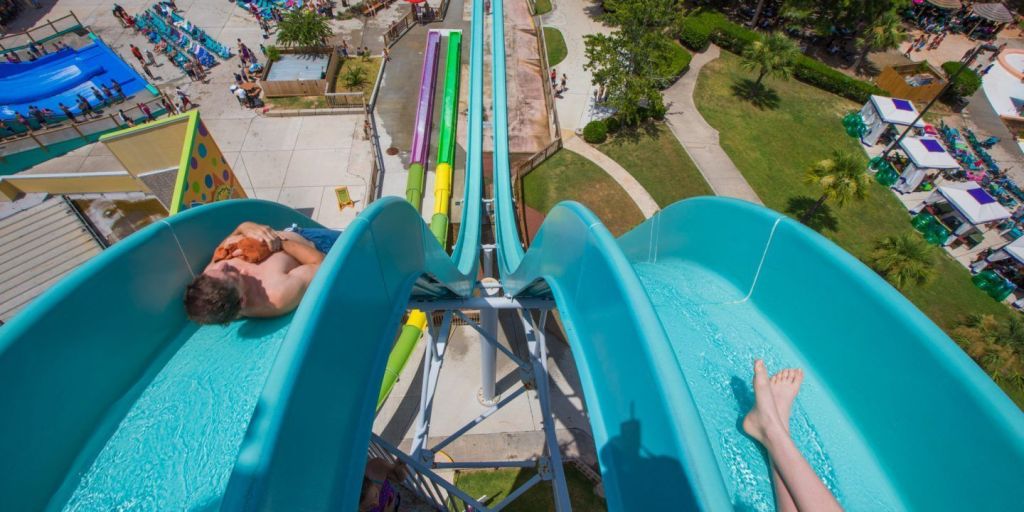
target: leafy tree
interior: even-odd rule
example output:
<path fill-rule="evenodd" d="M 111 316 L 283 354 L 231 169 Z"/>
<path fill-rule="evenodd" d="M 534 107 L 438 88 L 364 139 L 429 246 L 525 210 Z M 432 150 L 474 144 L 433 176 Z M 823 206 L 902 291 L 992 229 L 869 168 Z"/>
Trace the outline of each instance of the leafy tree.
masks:
<path fill-rule="evenodd" d="M 765 77 L 771 75 L 781 78 L 787 78 L 791 75 L 794 63 L 800 54 L 798 47 L 787 36 L 780 34 L 768 34 L 763 36 L 749 44 L 743 52 L 743 67 L 758 73 L 755 85 L 760 86 Z"/>
<path fill-rule="evenodd" d="M 367 72 L 365 68 L 359 67 L 351 67 L 342 77 L 346 87 L 350 90 L 355 90 L 363 86 L 367 81 Z"/>
<path fill-rule="evenodd" d="M 871 178 L 865 171 L 865 166 L 860 159 L 848 152 L 835 150 L 831 158 L 819 161 L 808 170 L 804 180 L 807 184 L 818 185 L 822 190 L 822 195 L 801 218 L 801 222 L 806 223 L 827 200 L 831 200 L 841 207 L 854 200 L 863 200 L 871 183 Z"/>
<path fill-rule="evenodd" d="M 862 69 L 868 55 L 872 51 L 882 51 L 897 48 L 907 37 L 907 33 L 899 16 L 895 11 L 888 11 L 878 18 L 861 36 L 856 39 L 856 44 L 860 52 L 856 67 L 856 69 Z"/>
<path fill-rule="evenodd" d="M 277 40 L 278 44 L 285 46 L 313 47 L 325 45 L 327 40 L 333 33 L 328 23 L 327 18 L 307 9 L 297 9 L 286 14 L 278 26 Z"/>
<path fill-rule="evenodd" d="M 592 72 L 595 84 L 605 88 L 608 104 L 619 112 L 619 117 L 626 122 L 635 122 L 639 120 L 639 110 L 642 106 L 655 111 L 664 107 L 660 90 L 672 77 L 661 76 L 660 70 L 668 68 L 671 60 L 671 45 L 675 44 L 665 33 L 668 28 L 674 26 L 683 13 L 673 0 L 617 0 L 614 12 L 605 13 L 604 21 L 617 28 L 610 34 L 595 34 L 584 36 L 586 61 L 584 68 Z"/>
<path fill-rule="evenodd" d="M 870 256 L 869 265 L 898 289 L 903 290 L 911 284 L 921 285 L 930 281 L 935 275 L 933 251 L 923 238 L 912 233 L 904 233 L 897 235 L 885 237 L 878 242 Z"/>

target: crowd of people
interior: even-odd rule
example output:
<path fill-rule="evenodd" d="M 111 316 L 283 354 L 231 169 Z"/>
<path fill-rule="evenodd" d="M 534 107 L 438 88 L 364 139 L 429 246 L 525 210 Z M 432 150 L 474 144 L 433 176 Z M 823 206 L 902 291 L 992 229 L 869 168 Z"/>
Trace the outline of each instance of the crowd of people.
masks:
<path fill-rule="evenodd" d="M 948 33 L 961 33 L 966 34 L 973 39 L 990 40 L 997 36 L 1000 26 L 977 16 L 972 9 L 975 3 L 973 0 L 965 0 L 959 9 L 944 9 L 923 3 L 913 8 L 907 10 L 904 17 L 922 30 L 931 40 L 922 44 L 931 45 L 929 49 L 937 48 Z"/>

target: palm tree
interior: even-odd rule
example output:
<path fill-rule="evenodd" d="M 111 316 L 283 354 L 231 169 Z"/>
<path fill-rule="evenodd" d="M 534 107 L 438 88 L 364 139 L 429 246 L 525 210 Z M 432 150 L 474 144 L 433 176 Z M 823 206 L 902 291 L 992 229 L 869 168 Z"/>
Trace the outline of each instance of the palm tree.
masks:
<path fill-rule="evenodd" d="M 870 256 L 869 265 L 898 289 L 902 290 L 910 284 L 924 285 L 935 276 L 933 251 L 921 237 L 911 233 L 903 233 L 899 235 L 885 237 L 878 242 Z"/>
<path fill-rule="evenodd" d="M 781 78 L 788 78 L 792 71 L 793 65 L 800 53 L 798 47 L 787 37 L 781 34 L 762 35 L 758 40 L 751 42 L 743 52 L 743 65 L 746 69 L 758 72 L 758 77 L 754 85 L 759 87 L 766 76 L 771 75 Z"/>
<path fill-rule="evenodd" d="M 327 18 L 307 9 L 299 9 L 287 13 L 284 18 L 278 25 L 277 42 L 283 46 L 294 46 L 305 47 L 322 46 L 333 33 L 328 23 Z"/>
<path fill-rule="evenodd" d="M 831 159 L 821 160 L 809 169 L 804 179 L 806 183 L 820 186 L 823 192 L 822 196 L 816 202 L 799 220 L 805 224 L 827 200 L 831 200 L 841 207 L 853 200 L 864 200 L 872 179 L 865 171 L 865 165 L 851 153 L 835 150 Z"/>
<path fill-rule="evenodd" d="M 872 51 L 881 51 L 896 48 L 906 39 L 907 35 L 902 21 L 895 11 L 888 11 L 876 20 L 861 36 L 856 39 L 856 45 L 861 52 L 855 69 L 862 69 L 868 55 Z"/>

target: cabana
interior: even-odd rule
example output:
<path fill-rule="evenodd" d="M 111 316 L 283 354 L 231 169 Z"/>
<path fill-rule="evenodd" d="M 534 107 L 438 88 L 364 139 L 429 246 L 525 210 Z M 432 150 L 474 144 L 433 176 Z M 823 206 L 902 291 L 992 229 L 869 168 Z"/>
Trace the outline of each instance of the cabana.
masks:
<path fill-rule="evenodd" d="M 960 9 L 962 5 L 961 0 L 927 0 L 927 3 L 933 6 L 941 9 L 950 10 Z"/>
<path fill-rule="evenodd" d="M 975 34 L 979 27 L 983 28 L 983 38 L 995 37 L 1005 26 L 1013 21 L 1013 15 L 1006 7 L 1003 3 L 998 2 L 994 3 L 978 3 L 973 6 L 971 10 L 971 14 L 966 23 L 974 22 L 973 26 L 967 34 L 969 37 Z"/>
<path fill-rule="evenodd" d="M 866 133 L 861 139 L 863 143 L 869 146 L 874 146 L 888 127 L 893 125 L 908 126 L 919 116 L 918 112 L 914 106 L 909 100 L 872 95 L 859 113 L 867 129 Z M 919 128 L 923 128 L 925 124 L 921 119 L 914 125 Z"/>
<path fill-rule="evenodd" d="M 975 182 L 949 183 L 939 187 L 920 204 L 910 211 L 915 215 L 926 209 L 950 230 L 950 235 L 943 244 L 948 246 L 958 239 L 965 238 L 974 245 L 980 242 L 986 224 L 1005 219 L 1011 216 L 1010 212 Z"/>
<path fill-rule="evenodd" d="M 917 189 L 930 170 L 952 169 L 959 168 L 959 164 L 945 149 L 937 139 L 913 137 L 908 136 L 901 140 L 899 146 L 907 156 L 909 161 L 903 170 L 898 182 L 892 188 L 901 193 L 910 193 Z"/>

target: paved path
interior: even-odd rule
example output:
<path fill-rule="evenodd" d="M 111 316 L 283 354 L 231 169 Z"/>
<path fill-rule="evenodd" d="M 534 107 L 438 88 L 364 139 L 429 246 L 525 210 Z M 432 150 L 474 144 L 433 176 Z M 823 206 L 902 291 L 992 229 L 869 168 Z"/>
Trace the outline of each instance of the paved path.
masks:
<path fill-rule="evenodd" d="M 591 161 L 602 169 L 618 183 L 633 200 L 646 218 L 652 217 L 660 208 L 644 187 L 627 171 L 613 160 L 578 137 L 571 136 L 563 140 L 564 148 L 572 151 Z"/>
<path fill-rule="evenodd" d="M 716 195 L 739 198 L 758 204 L 763 203 L 719 144 L 719 133 L 705 121 L 697 109 L 693 100 L 693 95 L 699 73 L 702 67 L 719 56 L 721 50 L 713 44 L 706 52 L 695 54 L 688 71 L 673 85 L 665 91 L 664 98 L 668 111 L 666 117 L 669 127 L 696 165 Z"/>
<path fill-rule="evenodd" d="M 580 123 L 593 92 L 592 74 L 582 68 L 587 61 L 585 55 L 584 36 L 589 34 L 608 33 L 612 30 L 595 19 L 601 12 L 600 4 L 585 0 L 560 0 L 552 3 L 554 9 L 541 17 L 544 26 L 556 28 L 561 31 L 566 43 L 567 55 L 562 62 L 554 66 L 559 76 L 565 74 L 567 78 L 567 90 L 555 102 L 557 112 L 564 138 L 582 127 Z"/>

